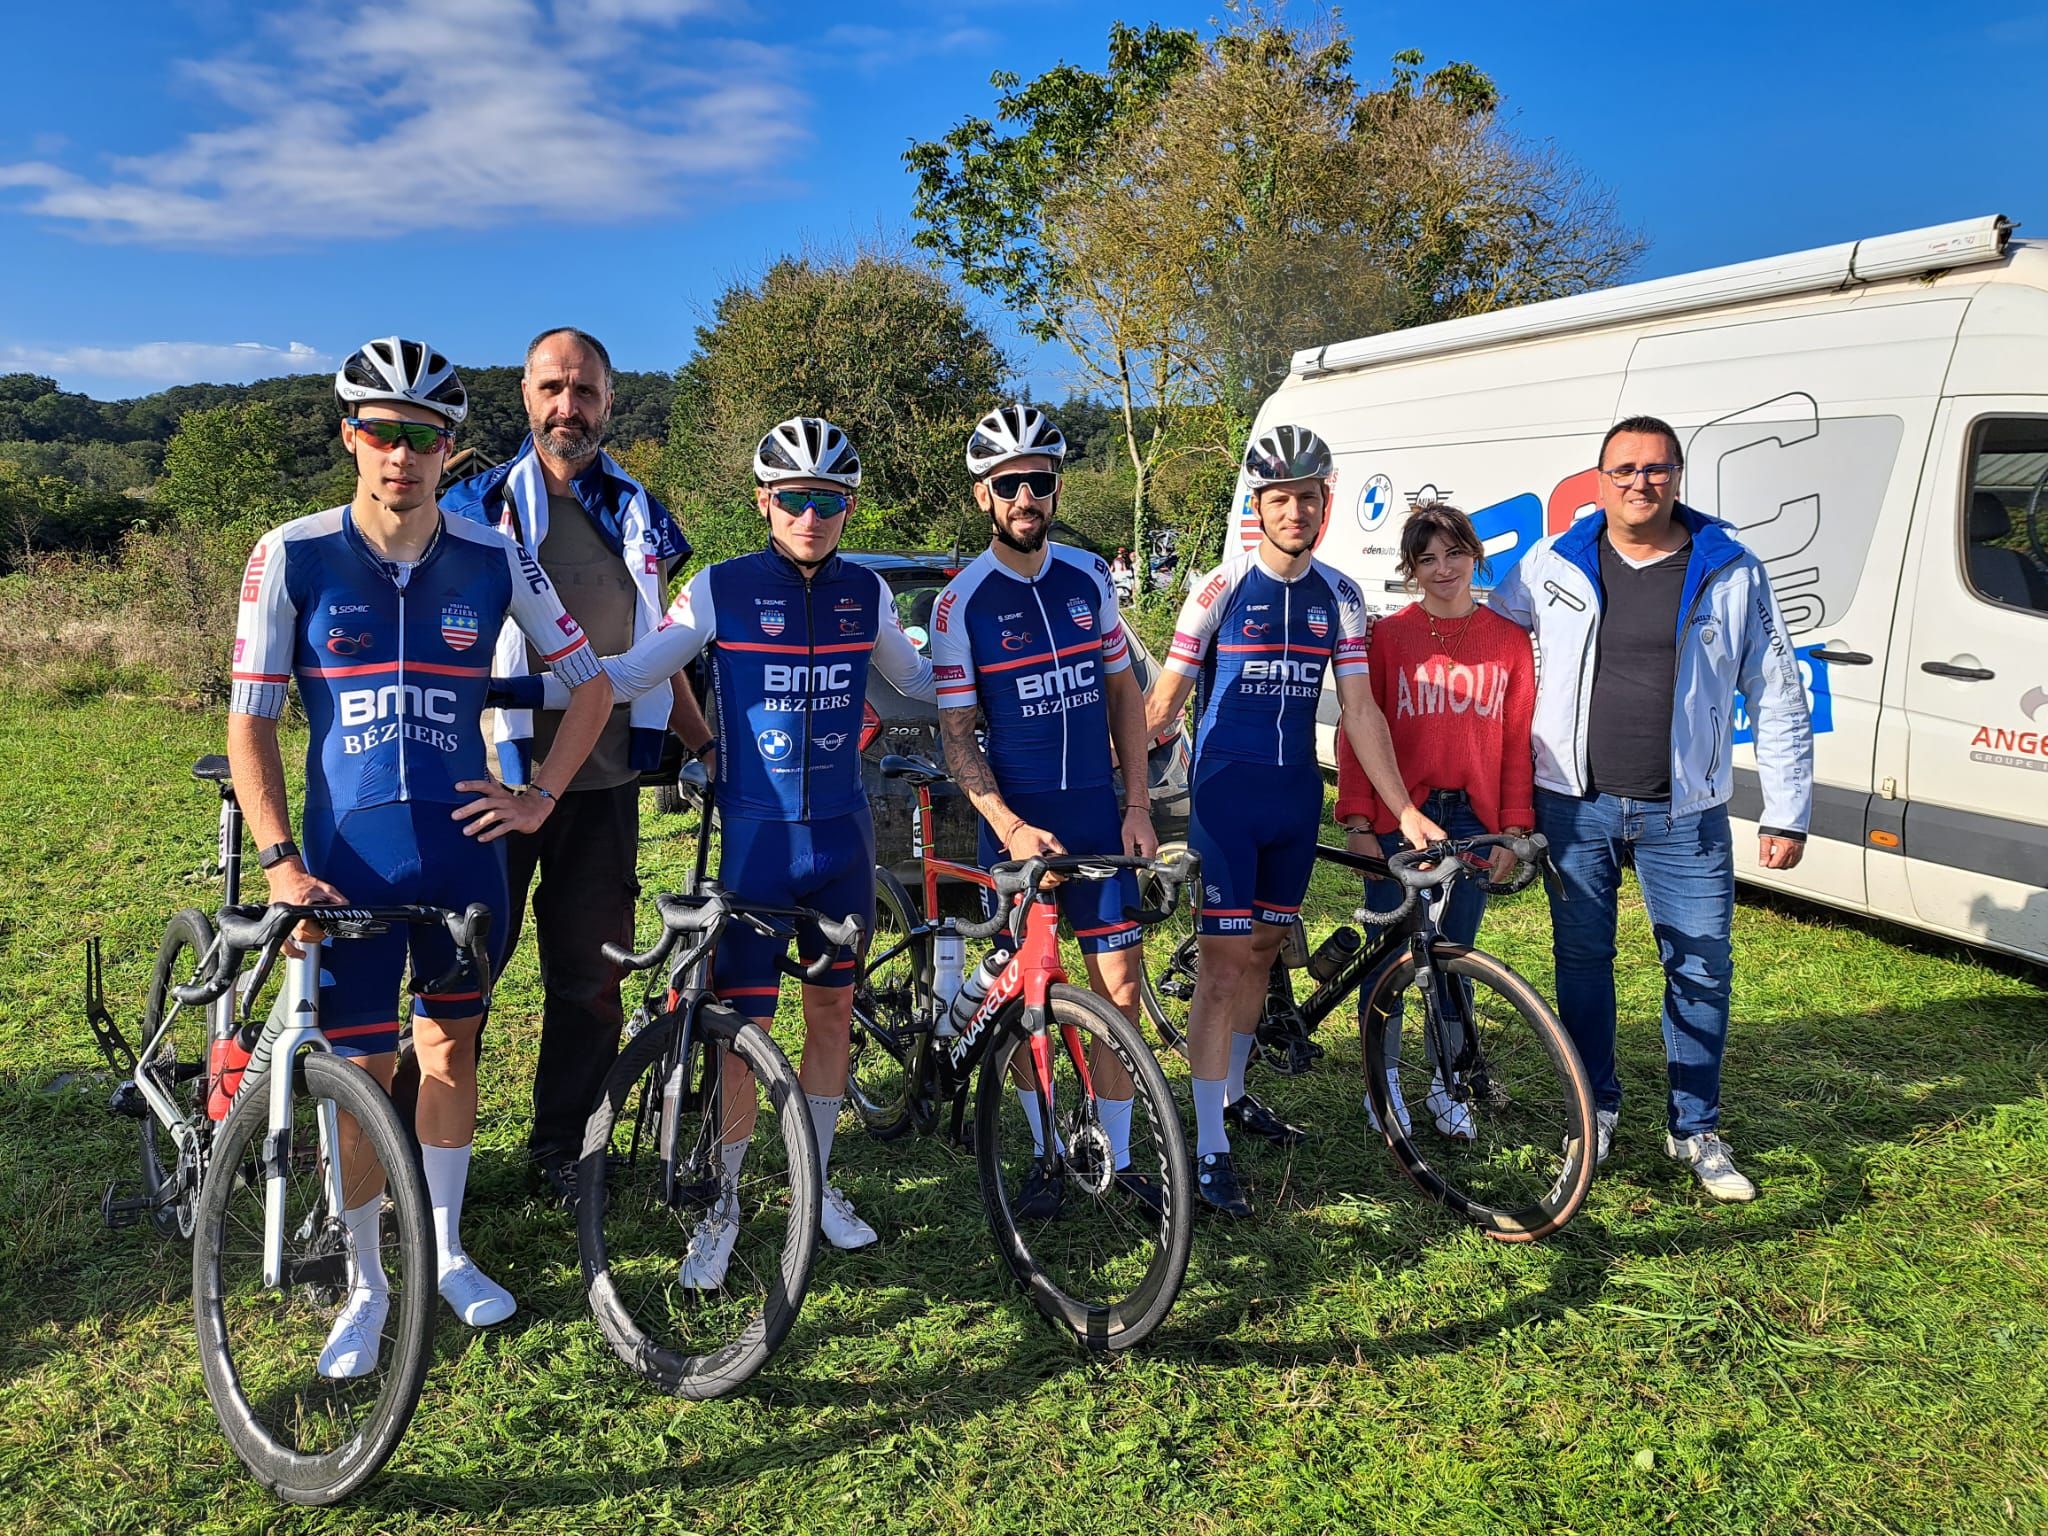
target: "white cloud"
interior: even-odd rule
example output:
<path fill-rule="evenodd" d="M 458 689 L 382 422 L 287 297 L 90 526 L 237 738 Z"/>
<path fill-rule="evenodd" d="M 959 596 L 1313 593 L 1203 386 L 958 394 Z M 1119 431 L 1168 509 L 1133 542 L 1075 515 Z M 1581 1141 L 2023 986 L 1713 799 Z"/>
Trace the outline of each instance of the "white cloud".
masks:
<path fill-rule="evenodd" d="M 68 384 L 77 379 L 119 381 L 158 386 L 195 382 L 238 383 L 285 374 L 327 370 L 337 366 L 334 357 L 296 340 L 282 348 L 258 342 L 220 343 L 159 341 L 122 348 L 82 346 L 64 348 L 0 345 L 0 372 L 21 371 L 55 376 Z"/>
<path fill-rule="evenodd" d="M 185 73 L 247 122 L 197 133 L 158 153 L 113 158 L 103 180 L 79 174 L 50 158 L 0 166 L 0 187 L 23 191 L 27 211 L 114 238 L 168 245 L 223 246 L 394 236 L 411 231 L 515 225 L 524 220 L 613 223 L 670 209 L 696 184 L 762 180 L 801 131 L 793 115 L 804 103 L 772 66 L 778 55 L 751 45 L 692 39 L 685 63 L 666 64 L 648 33 L 706 13 L 712 0 L 438 0 L 428 7 L 397 0 L 303 0 L 266 25 L 266 50 L 185 65 Z"/>
<path fill-rule="evenodd" d="M 833 25 L 824 35 L 824 53 L 835 64 L 845 63 L 868 75 L 930 57 L 986 50 L 999 42 L 996 34 L 988 29 L 966 25 L 949 28 L 893 29 L 862 23 Z"/>

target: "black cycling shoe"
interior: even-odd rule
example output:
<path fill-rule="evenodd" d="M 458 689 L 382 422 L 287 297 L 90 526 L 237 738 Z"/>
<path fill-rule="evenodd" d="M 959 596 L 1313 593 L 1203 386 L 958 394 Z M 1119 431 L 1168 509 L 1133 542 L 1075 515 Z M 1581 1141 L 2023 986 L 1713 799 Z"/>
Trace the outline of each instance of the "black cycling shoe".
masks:
<path fill-rule="evenodd" d="M 1126 1169 L 1117 1172 L 1114 1177 L 1115 1186 L 1135 1203 L 1143 1207 L 1155 1217 L 1163 1219 L 1166 1213 L 1166 1199 L 1164 1187 L 1150 1175 Z"/>
<path fill-rule="evenodd" d="M 1216 1213 L 1236 1219 L 1249 1218 L 1253 1213 L 1253 1208 L 1243 1192 L 1234 1169 L 1231 1153 L 1203 1155 L 1197 1159 L 1195 1188 L 1198 1197 Z"/>
<path fill-rule="evenodd" d="M 538 1181 L 542 1195 L 550 1203 L 574 1214 L 578 1193 L 578 1159 L 564 1154 L 551 1154 L 535 1159 L 530 1165 Z"/>
<path fill-rule="evenodd" d="M 1012 1217 L 1019 1221 L 1043 1221 L 1056 1219 L 1063 1209 L 1065 1194 L 1064 1177 L 1056 1173 L 1047 1177 L 1042 1165 L 1035 1165 L 1024 1181 L 1017 1199 L 1012 1204 Z"/>
<path fill-rule="evenodd" d="M 1226 1125 L 1247 1135 L 1262 1139 L 1277 1147 L 1287 1148 L 1304 1144 L 1309 1137 L 1305 1131 L 1285 1121 L 1248 1091 L 1223 1109 Z"/>

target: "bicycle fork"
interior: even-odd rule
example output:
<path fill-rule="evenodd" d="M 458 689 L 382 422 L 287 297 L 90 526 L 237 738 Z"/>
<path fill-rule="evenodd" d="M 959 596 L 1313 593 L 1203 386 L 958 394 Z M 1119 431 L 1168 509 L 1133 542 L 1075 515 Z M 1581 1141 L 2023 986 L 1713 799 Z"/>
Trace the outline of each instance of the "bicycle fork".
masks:
<path fill-rule="evenodd" d="M 260 1166 L 265 1183 L 263 1270 L 265 1286 L 280 1290 L 286 1283 L 284 1257 L 286 1188 L 292 1153 L 292 1065 L 301 1046 L 326 1046 L 318 1025 L 319 946 L 307 944 L 300 955 L 288 956 L 280 1010 L 267 1022 L 249 1063 L 248 1075 L 265 1083 L 269 1113 Z M 316 1108 L 319 1161 L 329 1212 L 338 1222 L 346 1208 L 337 1107 L 331 1100 L 321 1100 Z"/>

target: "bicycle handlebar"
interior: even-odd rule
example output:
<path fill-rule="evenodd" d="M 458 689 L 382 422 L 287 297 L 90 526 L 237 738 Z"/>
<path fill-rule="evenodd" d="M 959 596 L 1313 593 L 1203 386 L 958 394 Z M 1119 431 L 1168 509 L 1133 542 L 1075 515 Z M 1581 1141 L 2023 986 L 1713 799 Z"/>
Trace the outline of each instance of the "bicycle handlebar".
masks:
<path fill-rule="evenodd" d="M 979 923 L 955 922 L 956 929 L 964 939 L 988 939 L 1008 925 L 1014 938 L 1021 946 L 1023 917 L 1028 898 L 1035 896 L 1045 877 L 1052 874 L 1084 880 L 1108 880 L 1124 869 L 1149 871 L 1159 877 L 1165 892 L 1161 908 L 1125 909 L 1126 918 L 1149 924 L 1166 920 L 1177 903 L 1180 886 L 1193 879 L 1199 862 L 1191 851 L 1182 850 L 1165 859 L 1128 855 L 1036 855 L 1028 859 L 999 862 L 988 871 L 994 883 L 997 915 Z"/>
<path fill-rule="evenodd" d="M 1423 849 L 1406 849 L 1386 857 L 1387 875 L 1404 886 L 1404 900 L 1394 909 L 1378 913 L 1362 907 L 1354 913 L 1355 920 L 1370 926 L 1390 926 L 1406 917 L 1415 907 L 1423 891 L 1446 885 L 1462 878 L 1484 878 L 1488 872 L 1471 857 L 1502 846 L 1516 854 L 1518 869 L 1508 882 L 1486 881 L 1489 894 L 1512 894 L 1526 888 L 1548 858 L 1548 842 L 1540 832 L 1525 836 L 1493 834 L 1436 842 Z"/>
<path fill-rule="evenodd" d="M 812 908 L 780 907 L 740 901 L 715 883 L 708 883 L 700 894 L 659 894 L 655 902 L 665 930 L 652 947 L 638 954 L 612 942 L 600 946 L 604 957 L 631 972 L 655 968 L 671 953 L 678 938 L 687 934 L 716 934 L 729 921 L 737 917 L 767 937 L 786 940 L 794 935 L 786 921 L 808 921 L 817 927 L 825 943 L 820 955 L 806 967 L 782 955 L 777 966 L 785 972 L 811 984 L 823 982 L 839 950 L 857 948 L 864 929 L 853 915 L 836 922 Z"/>
<path fill-rule="evenodd" d="M 488 1006 L 493 984 L 486 947 L 493 914 L 484 903 L 471 903 L 461 914 L 441 906 L 414 904 L 370 907 L 273 903 L 222 907 L 216 917 L 216 938 L 195 981 L 172 985 L 172 996 L 188 1007 L 210 1003 L 230 990 L 248 953 L 260 954 L 244 996 L 254 998 L 261 990 L 292 931 L 302 921 L 312 921 L 337 938 L 359 938 L 383 931 L 393 923 L 443 927 L 456 947 L 456 958 L 444 975 L 424 983 L 414 976 L 409 987 L 414 993 L 429 994 L 448 990 L 459 982 L 466 967 L 475 967 L 482 1007 Z"/>

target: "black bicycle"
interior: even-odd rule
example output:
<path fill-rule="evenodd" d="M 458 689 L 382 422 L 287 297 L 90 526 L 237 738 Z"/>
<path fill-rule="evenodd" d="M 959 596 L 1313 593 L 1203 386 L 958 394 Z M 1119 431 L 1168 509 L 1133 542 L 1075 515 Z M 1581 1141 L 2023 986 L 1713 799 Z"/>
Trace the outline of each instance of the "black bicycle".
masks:
<path fill-rule="evenodd" d="M 1356 920 L 1380 933 L 1367 945 L 1355 929 L 1339 928 L 1311 956 L 1298 932 L 1274 967 L 1258 1032 L 1261 1060 L 1285 1073 L 1303 1071 L 1321 1048 L 1306 1049 L 1320 1023 L 1363 988 L 1363 1063 L 1372 1114 L 1397 1163 L 1425 1194 L 1506 1242 L 1532 1240 L 1556 1232 L 1578 1211 L 1592 1183 L 1594 1111 L 1589 1081 L 1567 1033 L 1540 993 L 1501 959 L 1438 935 L 1439 899 L 1457 879 L 1488 879 L 1487 856 L 1496 847 L 1510 848 L 1521 862 L 1512 879 L 1487 889 L 1502 896 L 1527 888 L 1548 858 L 1544 838 L 1491 835 L 1444 842 L 1382 858 L 1319 844 L 1315 857 L 1366 877 L 1398 881 L 1405 891 L 1401 905 L 1388 912 L 1357 911 Z M 1191 910 L 1177 907 L 1159 961 L 1149 964 L 1140 995 L 1148 1017 L 1169 1045 L 1184 1051 L 1188 1012 L 1200 968 Z M 1412 1002 L 1421 1016 L 1421 1050 L 1404 1041 Z M 1295 996 L 1293 975 L 1305 969 L 1316 985 L 1305 1000 Z"/>

